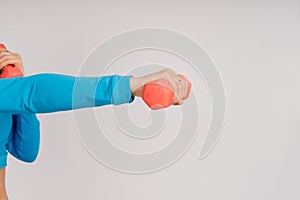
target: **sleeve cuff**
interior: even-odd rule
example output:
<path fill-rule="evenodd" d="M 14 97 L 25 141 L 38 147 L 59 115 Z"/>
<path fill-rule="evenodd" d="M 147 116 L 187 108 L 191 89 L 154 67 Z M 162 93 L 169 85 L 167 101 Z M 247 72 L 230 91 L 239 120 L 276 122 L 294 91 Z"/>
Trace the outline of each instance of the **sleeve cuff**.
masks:
<path fill-rule="evenodd" d="M 133 102 L 135 97 L 132 94 L 130 88 L 130 78 L 133 76 L 123 76 L 115 75 L 114 78 L 115 79 L 114 82 L 112 90 L 112 104 L 117 105 L 127 103 L 131 103 Z"/>

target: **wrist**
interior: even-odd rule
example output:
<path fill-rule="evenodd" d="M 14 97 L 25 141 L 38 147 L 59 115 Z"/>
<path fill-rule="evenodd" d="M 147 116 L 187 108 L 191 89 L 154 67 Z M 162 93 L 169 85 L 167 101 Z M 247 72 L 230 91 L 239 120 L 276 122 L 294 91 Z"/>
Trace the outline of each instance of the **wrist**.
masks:
<path fill-rule="evenodd" d="M 132 78 L 131 76 L 130 81 L 130 87 L 131 93 L 134 97 L 135 96 L 141 97 L 143 92 L 144 85 L 141 81 L 140 78 Z"/>

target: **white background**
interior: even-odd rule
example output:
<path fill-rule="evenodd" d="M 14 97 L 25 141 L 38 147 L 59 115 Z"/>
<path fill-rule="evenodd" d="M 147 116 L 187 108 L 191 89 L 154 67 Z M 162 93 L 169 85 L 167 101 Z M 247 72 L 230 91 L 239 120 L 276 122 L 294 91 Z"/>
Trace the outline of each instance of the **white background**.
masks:
<path fill-rule="evenodd" d="M 164 200 L 169 199 L 194 199 L 217 200 L 221 199 L 236 200 L 299 199 L 300 160 L 299 155 L 300 145 L 300 78 L 300 2 L 295 0 L 269 1 L 137 1 L 75 1 L 60 0 L 46 1 L 18 1 L 0 0 L 0 40 L 8 46 L 10 50 L 20 53 L 24 60 L 26 74 L 49 72 L 75 75 L 80 66 L 91 50 L 104 40 L 119 32 L 139 27 L 152 26 L 173 29 L 188 35 L 202 45 L 216 64 L 223 78 L 226 89 L 227 101 L 227 117 L 222 137 L 212 154 L 204 160 L 197 159 L 200 144 L 198 139 L 180 160 L 170 167 L 156 173 L 141 175 L 132 175 L 116 172 L 98 163 L 83 148 L 76 132 L 71 111 L 38 115 L 41 122 L 41 147 L 39 157 L 34 164 L 24 164 L 10 157 L 7 172 L 7 186 L 10 200 L 90 199 L 103 199 L 107 200 L 124 199 Z"/>

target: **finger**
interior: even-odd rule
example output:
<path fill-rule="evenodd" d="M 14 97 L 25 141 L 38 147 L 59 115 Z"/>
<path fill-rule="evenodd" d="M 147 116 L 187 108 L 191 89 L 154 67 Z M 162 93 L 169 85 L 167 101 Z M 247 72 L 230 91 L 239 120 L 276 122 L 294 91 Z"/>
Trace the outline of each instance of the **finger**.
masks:
<path fill-rule="evenodd" d="M 14 53 L 9 53 L 5 52 L 7 53 L 0 53 L 0 63 L 8 59 L 13 60 L 14 60 L 18 63 L 22 63 L 22 59 L 21 58 L 18 54 Z M 12 64 L 16 64 L 14 63 L 9 63 Z"/>
<path fill-rule="evenodd" d="M 178 87 L 176 81 L 176 74 L 172 71 L 174 70 L 166 70 L 166 73 L 164 75 L 165 77 L 163 78 L 167 79 L 170 84 L 171 84 L 173 91 L 176 95 L 177 97 L 178 95 Z"/>
<path fill-rule="evenodd" d="M 179 74 L 178 77 L 180 79 L 178 79 L 180 83 L 180 91 L 178 95 L 179 97 L 179 102 L 182 102 L 180 103 L 176 103 L 176 105 L 181 105 L 185 99 L 187 99 L 189 95 L 189 89 L 190 85 L 188 81 L 183 75 Z"/>
<path fill-rule="evenodd" d="M 0 52 L 4 52 L 8 50 L 7 49 L 0 47 Z"/>
<path fill-rule="evenodd" d="M 1 51 L 0 49 L 0 57 L 8 55 L 10 56 L 19 57 L 21 58 L 19 54 L 15 53 L 5 50 Z"/>
<path fill-rule="evenodd" d="M 183 99 L 186 94 L 186 87 L 187 89 L 186 84 L 185 80 L 184 80 L 180 77 L 178 75 L 180 83 L 181 94 L 180 95 L 181 101 L 185 100 Z"/>
<path fill-rule="evenodd" d="M 3 49 L 5 50 L 0 50 L 0 55 L 12 55 L 20 57 L 21 56 L 17 53 L 11 52 L 7 50 Z"/>
<path fill-rule="evenodd" d="M 183 81 L 183 83 L 185 90 L 183 97 L 183 101 L 184 100 L 188 98 L 190 94 L 190 90 L 192 85 L 188 79 L 183 75 L 182 74 L 178 74 L 178 75 Z"/>
<path fill-rule="evenodd" d="M 5 66 L 7 65 L 5 65 L 7 60 L 9 60 L 8 57 L 8 55 L 2 55 L 0 58 L 0 69 L 1 69 Z"/>
<path fill-rule="evenodd" d="M 6 66 L 12 64 L 10 65 L 14 65 L 14 64 L 19 62 L 19 60 L 18 59 L 8 58 L 4 58 L 4 60 L 2 61 L 0 61 L 0 69 L 1 69 Z"/>
<path fill-rule="evenodd" d="M 182 89 L 182 100 L 185 100 L 186 98 L 186 97 L 188 90 L 188 85 L 186 81 L 186 80 L 179 76 L 181 81 Z"/>
<path fill-rule="evenodd" d="M 181 87 L 178 77 L 174 71 L 172 70 L 167 70 L 166 77 L 165 77 L 171 85 L 173 89 L 174 96 L 173 100 L 173 104 L 180 104 L 182 100 Z"/>
<path fill-rule="evenodd" d="M 179 75 L 178 76 L 178 80 L 179 88 L 180 90 L 178 95 L 179 97 L 179 101 L 183 102 L 184 99 L 185 101 L 188 91 L 188 84 L 184 78 Z"/>
<path fill-rule="evenodd" d="M 184 81 L 186 89 L 185 93 L 183 97 L 183 100 L 187 99 L 190 95 L 190 91 L 191 87 L 192 86 L 190 82 L 184 75 L 180 75 L 181 77 Z"/>
<path fill-rule="evenodd" d="M 176 83 L 177 89 L 175 101 L 177 105 L 178 104 L 182 101 L 182 88 L 181 84 L 179 80 L 176 80 Z"/>
<path fill-rule="evenodd" d="M 6 60 L 15 58 L 14 57 L 14 56 L 10 54 L 5 54 L 1 56 L 0 59 L 0 63 L 5 61 Z"/>
<path fill-rule="evenodd" d="M 174 83 L 175 84 L 173 94 L 174 92 L 173 103 L 174 104 L 180 104 L 181 100 L 181 89 L 179 83 L 178 84 L 175 80 Z"/>
<path fill-rule="evenodd" d="M 11 53 L 7 51 L 0 51 L 0 58 L 3 56 L 8 55 L 12 54 Z"/>

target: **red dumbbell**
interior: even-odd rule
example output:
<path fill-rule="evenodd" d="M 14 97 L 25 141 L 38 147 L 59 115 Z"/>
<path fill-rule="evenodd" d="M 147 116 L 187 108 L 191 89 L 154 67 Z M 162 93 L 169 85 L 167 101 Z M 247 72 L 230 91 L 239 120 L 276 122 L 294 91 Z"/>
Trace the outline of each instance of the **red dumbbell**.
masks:
<path fill-rule="evenodd" d="M 142 96 L 142 98 L 147 105 L 153 110 L 155 110 L 168 107 L 168 106 L 172 105 L 174 96 L 174 91 L 170 83 L 165 79 L 158 79 L 158 80 L 150 82 L 146 84 L 145 84 Z M 184 101 L 189 95 L 190 91 L 192 85 L 191 85 L 190 81 L 188 81 L 186 77 L 180 74 L 178 76 L 182 78 L 183 80 L 187 82 L 188 86 L 188 90 L 186 94 L 183 98 Z"/>
<path fill-rule="evenodd" d="M 0 74 L 0 78 L 10 78 L 20 76 L 24 76 L 22 72 L 19 68 L 17 68 L 12 65 L 8 65 L 4 67 L 1 70 Z M 5 48 L 6 50 L 6 46 L 4 44 L 0 44 L 1 49 L 2 48 Z"/>

